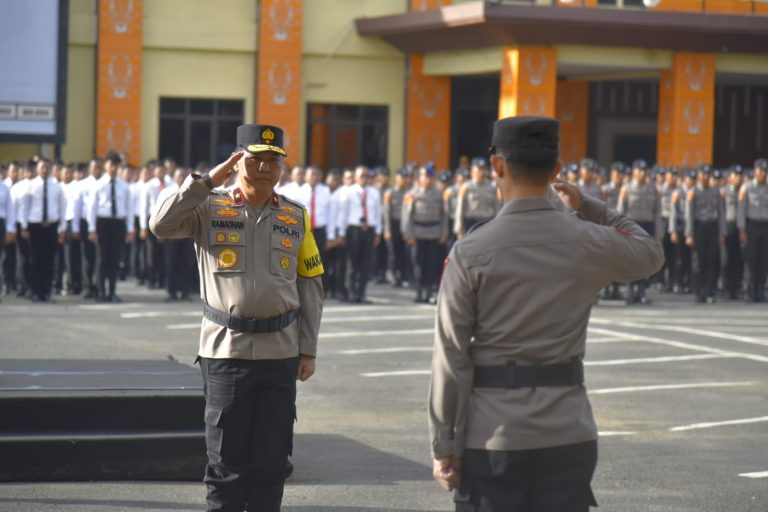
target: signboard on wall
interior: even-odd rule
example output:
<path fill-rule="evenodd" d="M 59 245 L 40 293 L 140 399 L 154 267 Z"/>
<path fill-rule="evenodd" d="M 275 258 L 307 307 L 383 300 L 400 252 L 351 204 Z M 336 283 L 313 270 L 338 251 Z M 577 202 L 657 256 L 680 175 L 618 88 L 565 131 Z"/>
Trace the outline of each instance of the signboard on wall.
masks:
<path fill-rule="evenodd" d="M 68 38 L 68 0 L 0 0 L 0 142 L 64 143 L 65 137 L 67 42 Z"/>

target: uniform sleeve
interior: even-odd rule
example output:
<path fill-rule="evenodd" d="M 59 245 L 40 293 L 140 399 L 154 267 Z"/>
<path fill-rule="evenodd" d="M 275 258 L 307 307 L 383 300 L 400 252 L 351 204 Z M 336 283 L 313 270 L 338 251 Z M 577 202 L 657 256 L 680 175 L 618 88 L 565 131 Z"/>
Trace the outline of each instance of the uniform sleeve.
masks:
<path fill-rule="evenodd" d="M 98 200 L 100 183 L 96 180 L 87 191 L 88 196 L 87 207 L 87 220 L 89 233 L 96 233 L 96 210 L 98 206 Z"/>
<path fill-rule="evenodd" d="M 462 231 L 463 227 L 463 223 L 464 201 L 466 193 L 466 188 L 467 184 L 465 182 L 457 192 L 456 210 L 453 229 L 454 233 L 458 235 Z"/>
<path fill-rule="evenodd" d="M 130 187 L 127 183 L 125 188 L 126 192 L 125 202 L 126 220 L 126 233 L 134 233 L 134 220 L 133 222 L 134 213 L 133 200 L 132 202 Z"/>
<path fill-rule="evenodd" d="M 390 190 L 384 191 L 383 200 L 382 212 L 383 226 L 383 230 L 384 234 L 391 234 L 391 198 L 392 194 Z"/>
<path fill-rule="evenodd" d="M 738 197 L 737 216 L 737 226 L 739 230 L 746 230 L 746 213 L 748 197 L 748 188 L 747 184 L 743 184 L 740 189 Z"/>
<path fill-rule="evenodd" d="M 373 188 L 376 190 L 375 199 L 372 210 L 373 210 L 374 227 L 374 231 L 376 236 L 381 236 L 382 232 L 382 225 L 381 202 L 381 198 L 377 189 Z"/>
<path fill-rule="evenodd" d="M 305 208 L 304 212 L 305 226 L 305 236 L 298 253 L 297 282 L 300 303 L 299 322 L 299 353 L 315 357 L 317 352 L 318 337 L 322 313 L 324 296 L 321 277 L 323 273 L 323 268 L 318 249 L 311 231 L 309 217 Z"/>
<path fill-rule="evenodd" d="M 67 203 L 66 194 L 65 196 L 64 188 L 59 184 L 58 188 L 59 190 L 59 199 L 58 203 L 59 217 L 59 222 L 58 233 L 66 233 L 67 227 L 67 221 L 66 217 Z"/>
<path fill-rule="evenodd" d="M 461 264 L 457 246 L 447 260 L 439 293 L 437 307 L 437 316 L 428 404 L 429 423 L 432 445 L 433 458 L 461 457 L 463 453 L 468 403 L 472 387 L 474 366 L 469 355 L 469 348 L 476 316 L 476 292 L 473 288 L 468 270 Z"/>
<path fill-rule="evenodd" d="M 679 192 L 675 191 L 671 196 L 670 205 L 670 215 L 668 221 L 667 232 L 670 234 L 676 232 L 677 220 L 678 203 L 680 199 Z"/>
<path fill-rule="evenodd" d="M 664 264 L 664 257 L 662 248 L 655 238 L 650 236 L 635 222 L 626 216 L 611 209 L 603 202 L 588 196 L 583 196 L 583 204 L 580 212 L 586 220 L 612 229 L 606 234 L 608 247 L 601 246 L 594 257 L 600 261 L 600 267 L 607 271 L 611 281 L 619 282 L 636 280 L 646 278 L 655 273 Z"/>
<path fill-rule="evenodd" d="M 661 198 L 659 193 L 656 193 L 655 205 L 654 212 L 654 217 L 655 225 L 654 223 L 655 237 L 659 239 L 663 238 L 665 233 L 665 227 L 663 224 L 663 220 L 661 216 Z"/>
<path fill-rule="evenodd" d="M 403 197 L 401 216 L 401 229 L 402 237 L 406 240 L 413 238 L 413 223 L 411 217 L 413 198 L 413 194 L 409 193 Z"/>
<path fill-rule="evenodd" d="M 622 186 L 619 191 L 616 210 L 620 213 L 625 214 L 627 209 L 627 197 L 628 195 L 626 187 Z"/>
<path fill-rule="evenodd" d="M 719 237 L 725 237 L 727 233 L 727 228 L 725 214 L 725 201 L 724 197 L 720 194 L 718 194 L 718 215 Z"/>
<path fill-rule="evenodd" d="M 149 226 L 152 232 L 158 237 L 173 238 L 183 238 L 187 237 L 198 238 L 202 228 L 202 220 L 200 212 L 197 208 L 208 196 L 210 192 L 206 185 L 190 176 L 188 176 L 177 192 L 167 197 L 159 206 L 150 219 Z"/>
<path fill-rule="evenodd" d="M 689 237 L 693 236 L 694 230 L 694 213 L 695 203 L 696 199 L 694 191 L 689 191 L 685 205 L 684 224 L 685 226 L 684 231 L 685 237 Z"/>
<path fill-rule="evenodd" d="M 21 218 L 17 221 L 21 224 L 22 229 L 28 229 L 29 222 L 29 218 L 33 199 L 32 194 L 30 190 L 31 186 L 29 184 L 21 197 L 20 196 L 21 206 L 20 210 L 21 214 Z"/>

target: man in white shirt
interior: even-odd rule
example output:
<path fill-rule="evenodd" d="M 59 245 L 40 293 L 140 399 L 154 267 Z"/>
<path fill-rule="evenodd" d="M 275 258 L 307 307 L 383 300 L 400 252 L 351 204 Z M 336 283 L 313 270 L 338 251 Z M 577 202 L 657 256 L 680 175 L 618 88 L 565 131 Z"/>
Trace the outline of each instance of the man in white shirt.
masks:
<path fill-rule="evenodd" d="M 147 284 L 150 289 L 160 288 L 164 286 L 166 276 L 164 248 L 163 244 L 148 228 L 149 217 L 155 211 L 160 193 L 168 186 L 165 181 L 165 168 L 158 163 L 150 163 L 151 170 L 154 177 L 147 183 L 141 196 L 139 221 L 141 230 L 140 237 L 146 241 Z"/>
<path fill-rule="evenodd" d="M 105 302 L 121 302 L 115 292 L 120 260 L 124 244 L 131 244 L 134 237 L 132 208 L 129 185 L 117 175 L 121 159 L 117 153 L 111 152 L 105 157 L 105 175 L 96 183 L 88 213 L 89 239 L 98 245 L 98 278 L 99 300 Z"/>
<path fill-rule="evenodd" d="M 51 163 L 40 159 L 37 164 L 37 177 L 30 181 L 22 199 L 22 215 L 21 219 L 22 237 L 29 240 L 31 279 L 32 302 L 52 302 L 51 296 L 54 274 L 54 259 L 58 240 L 59 245 L 64 243 L 66 224 L 66 200 L 59 183 L 50 175 Z"/>
<path fill-rule="evenodd" d="M 295 166 L 291 173 L 291 181 L 283 186 L 276 192 L 307 207 L 310 200 L 311 188 L 305 181 L 305 169 L 300 166 Z"/>
<path fill-rule="evenodd" d="M 164 252 L 166 269 L 168 298 L 165 302 L 186 301 L 191 300 L 190 295 L 195 292 L 197 261 L 193 238 L 186 237 L 184 238 L 169 238 L 164 241 Z M 173 183 L 169 186 L 164 188 L 157 198 L 157 207 L 165 202 L 166 198 L 174 196 L 184 181 L 188 174 L 185 169 L 177 168 L 173 176 Z M 156 210 L 151 211 L 153 215 Z"/>
<path fill-rule="evenodd" d="M 138 179 L 130 186 L 131 194 L 131 199 L 134 215 L 133 223 L 134 229 L 141 236 L 136 236 L 132 248 L 131 261 L 139 285 L 145 284 L 147 277 L 146 252 L 146 235 L 142 236 L 142 221 L 141 223 L 143 196 L 144 198 L 151 176 L 150 164 L 143 165 L 138 173 Z"/>
<path fill-rule="evenodd" d="M 15 242 L 16 223 L 15 214 L 15 210 L 11 196 L 10 189 L 3 180 L 0 184 L 0 260 L 4 265 L 5 253 L 4 248 L 9 245 Z M 4 289 L 6 284 L 3 278 L 4 276 L 0 274 L 0 283 Z"/>
<path fill-rule="evenodd" d="M 306 175 L 306 185 L 309 190 L 309 197 L 306 205 L 310 221 L 310 226 L 320 253 L 321 259 L 325 265 L 328 243 L 335 239 L 335 234 L 328 231 L 331 209 L 331 191 L 322 181 L 322 172 L 318 166 L 312 166 L 308 168 Z M 322 277 L 324 289 L 328 287 L 329 279 L 326 272 Z"/>
<path fill-rule="evenodd" d="M 90 232 L 88 216 L 88 212 L 93 201 L 93 196 L 96 185 L 103 175 L 103 161 L 98 158 L 92 158 L 88 165 L 88 176 L 79 182 L 83 201 L 82 205 L 80 230 L 82 245 L 82 253 L 85 261 L 84 270 L 84 298 L 94 299 L 98 298 L 98 290 L 95 279 L 96 265 L 96 245 L 86 234 Z"/>
<path fill-rule="evenodd" d="M 82 177 L 82 172 L 71 164 L 63 168 L 61 185 L 66 201 L 66 209 L 65 218 L 66 222 L 65 239 L 65 267 L 67 276 L 65 291 L 67 295 L 79 295 L 82 291 L 82 265 L 80 233 L 80 223 L 83 210 L 83 199 L 82 188 L 79 181 Z"/>
<path fill-rule="evenodd" d="M 355 183 L 348 188 L 341 203 L 340 232 L 344 234 L 341 243 L 346 245 L 351 269 L 349 287 L 352 302 L 363 304 L 370 303 L 366 298 L 366 291 L 374 250 L 380 241 L 381 229 L 381 199 L 377 188 L 369 185 L 369 170 L 364 166 L 358 166 L 355 172 Z"/>
<path fill-rule="evenodd" d="M 6 183 L 9 187 L 13 211 L 14 211 L 16 239 L 15 243 L 6 246 L 6 257 L 3 267 L 5 287 L 10 291 L 16 291 L 19 297 L 25 296 L 29 289 L 29 247 L 28 240 L 21 237 L 22 199 L 26 191 L 29 181 L 32 176 L 32 169 L 23 163 L 17 164 L 13 161 L 9 166 Z"/>

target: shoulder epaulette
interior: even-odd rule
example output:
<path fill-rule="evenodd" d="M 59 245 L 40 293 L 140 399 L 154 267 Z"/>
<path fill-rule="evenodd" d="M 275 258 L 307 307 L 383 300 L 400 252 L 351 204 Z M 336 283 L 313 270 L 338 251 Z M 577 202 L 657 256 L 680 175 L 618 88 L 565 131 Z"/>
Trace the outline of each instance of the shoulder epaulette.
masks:
<path fill-rule="evenodd" d="M 304 205 L 297 201 L 291 199 L 282 194 L 278 194 L 279 197 L 293 206 L 300 209 L 305 209 Z"/>
<path fill-rule="evenodd" d="M 492 217 L 491 219 L 487 219 L 480 221 L 476 223 L 471 227 L 469 229 L 466 233 L 465 236 L 469 235 L 471 233 L 482 226 L 486 224 L 492 220 Z"/>

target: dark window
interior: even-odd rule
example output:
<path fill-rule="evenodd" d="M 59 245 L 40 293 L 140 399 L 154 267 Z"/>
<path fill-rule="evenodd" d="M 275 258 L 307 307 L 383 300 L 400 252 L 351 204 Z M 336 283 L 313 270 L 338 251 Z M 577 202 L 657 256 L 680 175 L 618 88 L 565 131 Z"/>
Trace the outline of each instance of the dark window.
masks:
<path fill-rule="evenodd" d="M 308 104 L 307 109 L 307 134 L 306 159 L 307 163 L 319 165 L 324 169 L 351 167 L 362 164 L 371 167 L 386 164 L 388 144 L 388 107 L 324 104 Z"/>
<path fill-rule="evenodd" d="M 244 101 L 239 100 L 188 99 L 178 98 L 160 98 L 160 127 L 159 158 L 171 157 L 180 165 L 193 167 L 200 163 L 214 165 L 226 159 L 235 148 L 236 128 L 243 123 Z"/>

